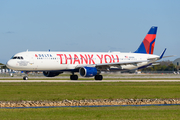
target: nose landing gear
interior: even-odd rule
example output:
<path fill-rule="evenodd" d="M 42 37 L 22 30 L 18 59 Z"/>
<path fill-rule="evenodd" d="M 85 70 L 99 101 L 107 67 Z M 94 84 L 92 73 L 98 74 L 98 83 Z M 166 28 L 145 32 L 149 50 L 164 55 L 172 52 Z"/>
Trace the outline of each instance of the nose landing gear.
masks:
<path fill-rule="evenodd" d="M 24 76 L 23 79 L 24 80 L 28 80 L 28 76 Z"/>
<path fill-rule="evenodd" d="M 25 77 L 24 75 L 23 80 L 28 80 L 28 72 L 25 72 Z"/>

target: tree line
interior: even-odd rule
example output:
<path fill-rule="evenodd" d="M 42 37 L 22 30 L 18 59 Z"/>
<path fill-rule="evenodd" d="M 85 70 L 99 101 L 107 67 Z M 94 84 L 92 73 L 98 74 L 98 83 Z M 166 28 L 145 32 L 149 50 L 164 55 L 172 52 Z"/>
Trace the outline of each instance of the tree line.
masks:
<path fill-rule="evenodd" d="M 163 61 L 157 62 L 160 64 L 156 65 L 147 67 L 148 68 L 141 69 L 141 71 L 177 71 L 177 67 L 171 62 L 173 61 L 166 60 L 168 61 Z"/>
<path fill-rule="evenodd" d="M 0 69 L 7 69 L 6 65 L 5 65 L 1 63 L 0 64 Z"/>

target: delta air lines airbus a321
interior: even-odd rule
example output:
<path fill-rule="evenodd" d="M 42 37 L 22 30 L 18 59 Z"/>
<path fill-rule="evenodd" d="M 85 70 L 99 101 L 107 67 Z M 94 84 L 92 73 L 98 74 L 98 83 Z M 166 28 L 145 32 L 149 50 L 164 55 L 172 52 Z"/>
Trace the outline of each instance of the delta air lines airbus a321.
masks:
<path fill-rule="evenodd" d="M 49 52 L 31 51 L 21 52 L 14 55 L 7 63 L 7 67 L 14 70 L 23 71 L 26 73 L 30 72 L 31 71 L 42 71 L 45 77 L 52 77 L 57 76 L 65 71 L 68 71 L 72 73 L 72 75 L 70 75 L 70 79 L 73 80 L 77 80 L 78 76 L 73 73 L 78 72 L 79 72 L 81 76 L 86 77 L 94 77 L 95 80 L 102 80 L 104 76 L 100 75 L 101 71 L 125 70 L 133 70 L 143 68 L 152 65 L 155 61 L 160 60 L 163 56 L 166 50 L 167 49 L 164 50 L 160 56 L 156 55 L 153 55 L 153 54 L 155 43 L 157 28 L 157 27 L 152 26 L 154 27 L 151 27 L 148 33 L 145 37 L 143 41 L 140 45 L 138 49 L 133 53 L 110 52 L 53 52 L 47 51 Z M 27 81 L 28 77 L 27 74 L 22 78 Z"/>

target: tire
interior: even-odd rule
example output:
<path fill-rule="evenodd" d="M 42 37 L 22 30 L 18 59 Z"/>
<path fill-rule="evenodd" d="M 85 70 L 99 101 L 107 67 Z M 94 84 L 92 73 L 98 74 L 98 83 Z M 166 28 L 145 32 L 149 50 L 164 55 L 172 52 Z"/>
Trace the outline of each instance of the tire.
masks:
<path fill-rule="evenodd" d="M 73 80 L 78 80 L 78 76 L 76 75 L 70 75 L 70 79 Z"/>
<path fill-rule="evenodd" d="M 102 80 L 103 78 L 103 76 L 101 75 L 97 75 L 93 78 L 96 80 Z"/>
<path fill-rule="evenodd" d="M 74 80 L 78 80 L 78 76 L 76 75 L 74 75 Z"/>
<path fill-rule="evenodd" d="M 99 80 L 102 80 L 103 78 L 103 76 L 101 75 L 99 75 Z"/>
<path fill-rule="evenodd" d="M 24 75 L 23 80 L 28 80 L 28 78 L 29 77 L 25 76 Z"/>
<path fill-rule="evenodd" d="M 98 75 L 95 75 L 94 79 L 97 80 L 98 80 Z"/>
<path fill-rule="evenodd" d="M 73 75 L 70 75 L 70 80 L 73 80 Z"/>

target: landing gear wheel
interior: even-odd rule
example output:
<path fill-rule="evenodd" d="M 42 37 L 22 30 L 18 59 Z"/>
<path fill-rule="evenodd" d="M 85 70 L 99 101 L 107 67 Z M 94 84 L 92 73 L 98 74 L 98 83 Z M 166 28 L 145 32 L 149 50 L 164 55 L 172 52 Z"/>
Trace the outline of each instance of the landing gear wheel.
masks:
<path fill-rule="evenodd" d="M 97 75 L 93 78 L 96 80 L 102 80 L 103 78 L 103 76 L 101 75 Z"/>
<path fill-rule="evenodd" d="M 78 76 L 76 75 L 70 75 L 70 79 L 73 80 L 78 80 Z"/>
<path fill-rule="evenodd" d="M 23 79 L 24 80 L 28 80 L 28 76 L 24 76 Z"/>

